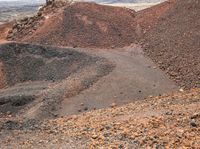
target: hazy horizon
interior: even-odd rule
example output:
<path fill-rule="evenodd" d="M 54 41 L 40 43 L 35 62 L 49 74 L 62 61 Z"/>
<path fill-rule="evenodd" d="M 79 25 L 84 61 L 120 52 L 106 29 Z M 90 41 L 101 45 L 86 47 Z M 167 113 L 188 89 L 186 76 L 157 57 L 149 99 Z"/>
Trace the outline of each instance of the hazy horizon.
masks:
<path fill-rule="evenodd" d="M 142 2 L 148 3 L 161 2 L 165 0 L 114 0 L 114 2 L 121 1 L 125 1 L 126 2 L 127 1 L 135 3 L 144 3 Z M 2 2 L 23 2 L 30 3 L 34 3 L 37 2 L 35 3 L 41 2 L 42 3 L 46 1 L 44 0 L 0 0 Z M 106 1 L 106 0 L 82 0 L 83 1 L 93 1 L 97 2 Z M 109 1 L 111 0 L 107 0 L 108 1 Z"/>

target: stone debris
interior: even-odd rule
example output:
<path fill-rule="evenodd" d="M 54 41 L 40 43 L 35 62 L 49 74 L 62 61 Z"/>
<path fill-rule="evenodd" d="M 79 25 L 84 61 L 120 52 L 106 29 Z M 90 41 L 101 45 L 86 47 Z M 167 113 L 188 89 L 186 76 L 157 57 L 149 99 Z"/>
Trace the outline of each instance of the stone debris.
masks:
<path fill-rule="evenodd" d="M 200 55 L 200 29 L 199 25 L 200 15 L 200 0 L 170 0 L 169 3 L 166 2 L 140 12 L 137 18 L 144 30 L 149 30 L 142 36 L 140 41 L 142 42 L 145 54 L 153 60 L 157 64 L 159 68 L 167 73 L 169 77 L 177 83 L 181 87 L 180 92 L 183 89 L 200 88 L 200 57 L 196 55 Z M 148 25 L 152 26 L 149 28 L 145 27 Z"/>
<path fill-rule="evenodd" d="M 26 147 L 35 148 L 56 148 L 67 145 L 70 148 L 149 148 L 200 148 L 200 128 L 198 124 L 200 120 L 199 114 L 194 111 L 200 111 L 200 89 L 194 89 L 189 91 L 179 92 L 168 95 L 149 98 L 144 101 L 139 101 L 119 107 L 97 110 L 84 113 L 51 120 L 46 120 L 36 125 L 41 127 L 32 130 L 24 131 L 23 125 L 17 130 L 13 130 L 13 133 L 7 134 L 5 129 L 1 130 L 0 143 L 3 148 L 12 145 L 20 145 L 21 148 L 28 148 Z M 14 125 L 12 128 L 15 129 Z"/>

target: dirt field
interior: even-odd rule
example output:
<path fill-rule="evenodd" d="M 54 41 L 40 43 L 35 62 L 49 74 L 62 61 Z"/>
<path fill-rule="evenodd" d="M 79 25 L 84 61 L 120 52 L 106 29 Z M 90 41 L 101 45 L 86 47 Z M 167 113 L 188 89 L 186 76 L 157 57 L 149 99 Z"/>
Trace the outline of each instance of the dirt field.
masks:
<path fill-rule="evenodd" d="M 181 87 L 187 89 L 195 87 L 199 87 L 200 82 L 199 81 L 199 57 L 198 57 L 200 44 L 199 40 L 199 4 L 197 0 L 189 1 L 170 0 L 147 9 L 137 12 L 137 13 L 131 10 L 123 8 L 99 5 L 92 3 L 75 3 L 71 5 L 64 6 L 60 9 L 56 8 L 54 13 L 50 15 L 46 15 L 49 13 L 43 13 L 36 18 L 33 22 L 33 25 L 38 24 L 42 24 L 34 26 L 35 29 L 26 26 L 27 22 L 22 22 L 18 25 L 16 34 L 9 34 L 13 40 L 25 41 L 50 45 L 58 45 L 76 47 L 110 48 L 114 48 L 127 46 L 133 43 L 139 43 L 143 45 L 145 54 L 149 57 L 164 71 Z M 38 17 L 43 19 L 38 23 Z"/>

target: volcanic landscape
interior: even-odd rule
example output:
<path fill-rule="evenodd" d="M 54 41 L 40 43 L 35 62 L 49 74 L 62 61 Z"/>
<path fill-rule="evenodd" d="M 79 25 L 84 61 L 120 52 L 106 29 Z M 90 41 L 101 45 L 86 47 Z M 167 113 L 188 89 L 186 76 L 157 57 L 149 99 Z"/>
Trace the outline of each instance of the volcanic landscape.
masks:
<path fill-rule="evenodd" d="M 200 148 L 200 25 L 200 0 L 169 0 L 139 11 L 125 7 L 98 4 L 93 2 L 73 2 L 57 0 L 40 8 L 37 13 L 31 16 L 11 21 L 0 25 L 0 148 L 131 148 L 154 148 L 158 149 L 169 148 Z"/>

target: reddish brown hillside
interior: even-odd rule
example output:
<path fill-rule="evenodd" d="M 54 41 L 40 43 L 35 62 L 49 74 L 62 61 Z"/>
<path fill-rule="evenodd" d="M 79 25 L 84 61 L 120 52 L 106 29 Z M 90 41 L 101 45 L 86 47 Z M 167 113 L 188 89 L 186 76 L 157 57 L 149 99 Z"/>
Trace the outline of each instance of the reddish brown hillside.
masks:
<path fill-rule="evenodd" d="M 156 26 L 150 29 L 150 31 L 145 34 L 143 40 L 145 50 L 146 54 L 152 58 L 160 67 L 160 68 L 168 73 L 172 79 L 176 81 L 180 86 L 187 88 L 200 87 L 200 36 L 200 0 L 177 0 L 174 6 L 159 17 Z M 148 8 L 149 14 L 156 11 Z M 144 15 L 140 17 L 145 17 L 145 15 Z"/>
<path fill-rule="evenodd" d="M 135 12 L 124 8 L 114 7 L 108 6 L 104 6 L 93 3 L 76 3 L 66 7 L 65 9 L 61 9 L 48 19 L 46 19 L 45 23 L 40 27 L 30 36 L 29 35 L 21 37 L 15 35 L 14 40 L 26 41 L 44 44 L 50 44 L 66 46 L 92 47 L 121 47 L 129 45 L 133 42 L 136 37 L 135 30 L 136 25 L 134 22 Z"/>
<path fill-rule="evenodd" d="M 167 1 L 162 3 L 151 7 L 140 11 L 138 12 L 135 19 L 136 19 L 137 24 L 139 24 L 143 29 L 144 33 L 146 32 L 157 24 L 160 18 L 164 16 L 166 12 L 167 12 L 171 9 L 172 9 L 176 2 L 176 0 L 169 0 Z"/>

